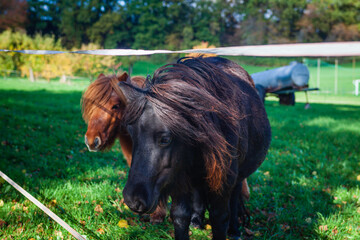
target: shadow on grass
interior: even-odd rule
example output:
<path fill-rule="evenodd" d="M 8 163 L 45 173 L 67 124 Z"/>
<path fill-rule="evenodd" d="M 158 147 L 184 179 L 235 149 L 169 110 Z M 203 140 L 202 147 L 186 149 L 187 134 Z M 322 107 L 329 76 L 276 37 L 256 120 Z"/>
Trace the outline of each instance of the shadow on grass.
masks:
<path fill-rule="evenodd" d="M 340 209 L 334 199 L 335 190 L 342 187 L 350 189 L 358 186 L 355 173 L 360 171 L 357 161 L 360 157 L 358 145 L 360 141 L 360 127 L 358 122 L 359 106 L 341 105 L 311 104 L 311 109 L 303 110 L 304 104 L 299 103 L 294 107 L 279 106 L 277 102 L 265 102 L 273 133 L 272 143 L 267 159 L 256 173 L 248 179 L 252 192 L 248 205 L 252 212 L 252 230 L 261 233 L 255 238 L 270 239 L 292 239 L 319 238 L 318 225 L 319 214 L 325 217 L 340 213 Z M 117 144 L 115 150 L 105 153 L 88 153 L 82 139 L 87 127 L 81 118 L 80 103 L 81 92 L 73 92 L 55 93 L 44 90 L 36 91 L 8 91 L 0 90 L 0 127 L 1 137 L 0 153 L 2 157 L 0 169 L 31 193 L 47 202 L 54 198 L 61 199 L 67 204 L 59 204 L 58 213 L 95 239 L 100 239 L 95 232 L 97 225 L 84 229 L 78 219 L 95 214 L 93 209 L 84 204 L 78 209 L 83 208 L 84 213 L 75 213 L 70 210 L 73 203 L 86 200 L 104 201 L 104 209 L 109 213 L 93 223 L 113 226 L 121 218 L 133 218 L 130 213 L 116 211 L 108 197 L 121 200 L 121 193 L 115 192 L 116 187 L 121 190 L 125 183 L 127 167 Z M 0 183 L 0 198 L 7 202 L 23 199 L 15 190 L 5 189 L 6 185 Z M 127 232 L 132 236 L 142 233 L 142 229 L 131 226 Z M 114 227 L 108 236 L 115 238 L 127 233 L 117 231 Z M 16 217 L 6 217 L 11 224 L 16 224 Z M 166 230 L 167 225 L 163 228 L 148 228 L 147 231 Z M 36 216 L 30 216 L 35 221 L 42 221 Z M 134 220 L 136 225 L 141 224 L 139 220 Z"/>

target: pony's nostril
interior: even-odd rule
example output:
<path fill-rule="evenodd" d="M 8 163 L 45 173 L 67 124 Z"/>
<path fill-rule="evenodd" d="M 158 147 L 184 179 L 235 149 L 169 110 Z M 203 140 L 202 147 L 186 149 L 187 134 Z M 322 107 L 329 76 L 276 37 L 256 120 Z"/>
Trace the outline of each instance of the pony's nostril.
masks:
<path fill-rule="evenodd" d="M 96 137 L 94 141 L 94 146 L 95 148 L 99 147 L 99 146 L 101 143 L 101 141 L 99 137 Z"/>

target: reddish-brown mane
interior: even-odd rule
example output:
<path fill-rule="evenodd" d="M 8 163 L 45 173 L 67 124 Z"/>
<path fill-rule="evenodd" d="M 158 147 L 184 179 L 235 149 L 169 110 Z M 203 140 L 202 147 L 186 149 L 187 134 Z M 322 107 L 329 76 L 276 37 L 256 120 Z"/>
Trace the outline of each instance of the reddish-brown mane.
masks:
<path fill-rule="evenodd" d="M 121 76 L 113 75 L 105 76 L 104 74 L 100 74 L 100 75 L 95 81 L 90 84 L 83 94 L 81 100 L 82 112 L 82 116 L 86 123 L 87 123 L 94 112 L 95 111 L 103 106 L 108 102 L 112 94 L 114 90 L 121 99 L 123 95 L 118 86 L 119 81 L 126 81 L 127 78 Z M 131 78 L 131 82 L 137 86 L 143 87 L 146 78 L 140 76 L 136 76 Z M 125 102 L 125 99 L 122 100 Z"/>
<path fill-rule="evenodd" d="M 132 142 L 125 129 L 120 129 L 122 119 L 121 118 L 121 114 L 114 116 L 111 110 L 105 107 L 111 98 L 112 97 L 120 98 L 124 107 L 126 101 L 118 85 L 119 81 L 125 81 L 129 78 L 125 72 L 121 75 L 112 75 L 106 76 L 102 74 L 92 83 L 88 87 L 81 98 L 82 116 L 86 123 L 88 123 L 88 130 L 96 130 L 104 134 L 104 130 L 98 125 L 113 124 L 114 126 L 108 135 L 106 147 L 101 150 L 111 149 L 117 137 L 119 139 L 123 154 L 129 166 L 131 162 Z M 137 86 L 142 87 L 145 81 L 144 77 L 136 76 L 131 78 L 131 82 Z M 96 121 L 96 119 L 100 115 L 107 114 L 112 115 L 106 123 Z M 95 118 L 95 124 L 89 124 L 89 121 Z M 115 121 L 110 119 L 115 117 L 117 118 Z"/>

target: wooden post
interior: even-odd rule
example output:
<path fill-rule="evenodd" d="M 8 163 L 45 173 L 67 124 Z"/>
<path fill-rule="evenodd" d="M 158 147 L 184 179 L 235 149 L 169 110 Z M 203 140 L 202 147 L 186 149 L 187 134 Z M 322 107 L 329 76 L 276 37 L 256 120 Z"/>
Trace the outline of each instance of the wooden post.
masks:
<path fill-rule="evenodd" d="M 335 80 L 334 93 L 337 94 L 338 94 L 338 59 L 335 59 Z"/>
<path fill-rule="evenodd" d="M 353 57 L 352 62 L 352 75 L 353 81 L 355 78 L 355 74 L 356 62 L 355 57 Z"/>
<path fill-rule="evenodd" d="M 34 76 L 33 69 L 31 68 L 29 68 L 29 74 L 30 82 L 35 82 L 35 77 Z"/>
<path fill-rule="evenodd" d="M 317 88 L 321 89 L 320 88 L 320 74 L 321 60 L 319 57 L 317 60 Z M 319 90 L 318 93 L 319 95 Z"/>

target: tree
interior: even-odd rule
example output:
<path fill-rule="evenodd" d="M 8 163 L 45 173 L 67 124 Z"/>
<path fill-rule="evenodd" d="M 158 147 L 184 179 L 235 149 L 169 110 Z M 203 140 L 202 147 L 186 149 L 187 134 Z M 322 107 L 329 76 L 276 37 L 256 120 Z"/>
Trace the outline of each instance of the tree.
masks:
<path fill-rule="evenodd" d="M 360 2 L 356 0 L 345 0 L 341 1 L 329 0 L 313 0 L 307 4 L 306 9 L 302 17 L 297 23 L 299 29 L 298 40 L 303 42 L 326 41 L 358 40 L 360 40 L 359 30 L 360 32 Z"/>
<path fill-rule="evenodd" d="M 121 11 L 117 12 L 108 12 L 101 16 L 99 20 L 92 25 L 86 32 L 91 42 L 98 44 L 107 48 L 116 48 L 120 46 L 129 47 L 129 43 L 132 39 L 131 34 L 129 34 L 129 29 L 127 29 L 128 24 L 127 20 L 127 16 Z"/>
<path fill-rule="evenodd" d="M 28 6 L 26 0 L 0 0 L 0 32 L 5 30 L 8 29 L 14 30 L 23 29 L 25 28 L 25 23 L 27 19 L 26 16 L 26 11 Z"/>
<path fill-rule="evenodd" d="M 61 10 L 60 5 L 57 1 L 52 0 L 48 1 L 42 0 L 27 0 L 28 6 L 27 16 L 28 20 L 26 27 L 27 35 L 34 36 L 39 33 L 43 35 L 53 35 L 57 40 L 60 36 L 59 28 L 60 20 L 60 14 Z"/>
<path fill-rule="evenodd" d="M 115 58 L 110 56 L 85 55 L 78 54 L 74 55 L 73 54 L 74 63 L 73 61 L 74 67 L 73 73 L 74 72 L 85 72 L 91 80 L 91 81 L 101 73 L 108 72 L 110 69 L 110 72 L 114 72 L 113 70 L 116 63 L 115 62 Z M 100 47 L 99 45 L 93 44 L 89 44 L 87 45 L 83 44 L 80 50 L 90 50 L 99 49 Z M 76 50 L 78 49 L 74 49 L 72 50 Z"/>

